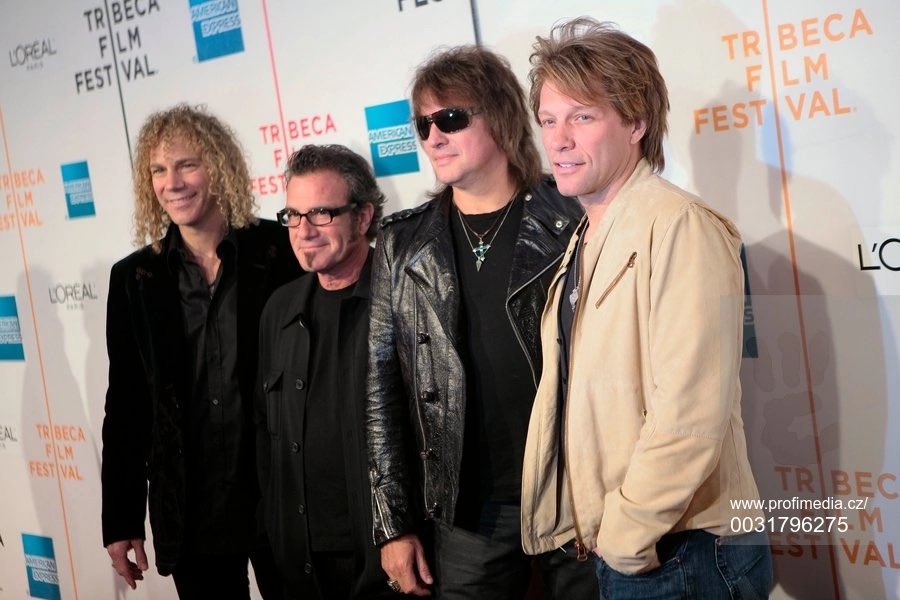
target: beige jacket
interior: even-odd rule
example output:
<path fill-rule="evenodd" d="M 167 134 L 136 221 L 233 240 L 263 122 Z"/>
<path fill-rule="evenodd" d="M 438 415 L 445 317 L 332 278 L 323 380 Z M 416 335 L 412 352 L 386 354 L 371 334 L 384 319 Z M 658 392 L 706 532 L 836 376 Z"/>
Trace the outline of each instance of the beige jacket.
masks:
<path fill-rule="evenodd" d="M 654 175 L 643 159 L 608 209 L 584 250 L 582 291 L 576 311 L 570 354 L 568 395 L 561 415 L 559 409 L 559 357 L 558 308 L 575 244 L 583 226 L 576 233 L 551 284 L 550 295 L 542 317 L 543 373 L 531 416 L 524 461 L 522 504 L 522 531 L 524 551 L 533 554 L 549 551 L 575 538 L 589 551 L 596 546 L 610 567 L 624 573 L 640 573 L 659 566 L 654 545 L 667 532 L 701 528 L 718 535 L 732 534 L 731 519 L 736 516 L 761 516 L 761 512 L 732 510 L 728 500 L 759 498 L 748 460 L 741 413 L 739 373 L 742 337 L 743 278 L 739 255 L 740 237 L 733 224 L 693 196 Z"/>

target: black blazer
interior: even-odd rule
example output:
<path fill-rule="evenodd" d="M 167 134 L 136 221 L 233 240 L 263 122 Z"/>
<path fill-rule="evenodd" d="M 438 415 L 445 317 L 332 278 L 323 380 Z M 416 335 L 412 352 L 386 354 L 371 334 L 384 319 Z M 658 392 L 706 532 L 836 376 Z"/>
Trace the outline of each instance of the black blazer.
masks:
<path fill-rule="evenodd" d="M 163 251 L 157 254 L 148 245 L 113 265 L 110 277 L 106 331 L 109 360 L 109 380 L 102 433 L 102 521 L 104 545 L 124 539 L 144 538 L 145 508 L 148 502 L 157 568 L 164 576 L 172 571 L 180 555 L 185 534 L 186 498 L 186 468 L 184 459 L 186 411 L 191 396 L 191 363 L 185 338 L 177 277 L 168 267 L 166 250 L 171 246 L 174 231 L 171 227 L 163 241 Z M 238 323 L 238 376 L 248 424 L 252 425 L 252 400 L 256 369 L 258 323 L 261 310 L 273 290 L 301 273 L 284 228 L 269 220 L 234 232 L 237 247 Z M 254 480 L 247 485 L 247 493 L 259 497 Z"/>

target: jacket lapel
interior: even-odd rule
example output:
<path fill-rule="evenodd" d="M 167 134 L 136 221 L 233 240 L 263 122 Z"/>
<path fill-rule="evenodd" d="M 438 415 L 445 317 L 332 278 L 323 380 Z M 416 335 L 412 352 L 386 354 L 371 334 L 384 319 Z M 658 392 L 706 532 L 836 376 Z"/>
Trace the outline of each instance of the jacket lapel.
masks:
<path fill-rule="evenodd" d="M 509 287 L 509 298 L 537 277 L 544 275 L 548 269 L 557 265 L 565 250 L 569 239 L 563 234 L 569 226 L 572 219 L 570 215 L 556 209 L 553 202 L 574 200 L 562 197 L 552 198 L 540 197 L 544 190 L 538 186 L 533 192 L 528 192 L 525 197 L 524 210 L 518 237 L 514 248 Z"/>
<path fill-rule="evenodd" d="M 410 246 L 417 249 L 411 256 L 404 269 L 415 283 L 421 295 L 425 297 L 434 310 L 439 315 L 449 337 L 455 341 L 457 337 L 460 300 L 454 250 L 449 228 L 449 213 L 450 199 L 448 193 L 433 201 L 437 204 L 430 212 Z"/>
<path fill-rule="evenodd" d="M 151 367 L 154 374 L 167 384 L 174 384 L 178 379 L 177 375 L 184 367 L 184 332 L 183 319 L 179 301 L 178 282 L 168 268 L 166 251 L 159 254 L 150 253 L 146 262 L 135 269 L 136 290 L 141 302 L 143 313 L 140 317 L 146 325 L 137 329 L 148 337 L 139 345 L 148 349 L 148 358 L 152 363 Z"/>
<path fill-rule="evenodd" d="M 280 325 L 283 330 L 298 321 L 302 323 L 306 326 L 307 322 L 303 315 L 309 301 L 317 275 L 314 273 L 304 273 L 296 282 L 297 288 L 296 292 L 284 310 L 279 320 Z"/>

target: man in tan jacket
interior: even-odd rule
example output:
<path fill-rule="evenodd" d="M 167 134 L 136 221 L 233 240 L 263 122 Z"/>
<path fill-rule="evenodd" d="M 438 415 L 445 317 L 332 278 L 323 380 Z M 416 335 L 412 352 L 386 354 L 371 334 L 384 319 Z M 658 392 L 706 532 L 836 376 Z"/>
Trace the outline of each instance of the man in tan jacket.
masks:
<path fill-rule="evenodd" d="M 595 560 L 601 598 L 766 598 L 771 587 L 772 567 L 761 511 L 734 511 L 731 501 L 759 499 L 748 459 L 741 415 L 739 371 L 741 354 L 743 288 L 739 235 L 733 224 L 690 194 L 655 175 L 664 168 L 663 143 L 669 106 L 666 87 L 651 49 L 608 24 L 582 18 L 556 26 L 549 37 L 537 39 L 531 59 L 531 103 L 560 192 L 578 198 L 586 213 L 551 284 L 541 326 L 544 368 L 530 422 L 523 473 L 522 518 L 523 545 L 528 553 L 546 552 L 573 539 L 582 559 Z"/>

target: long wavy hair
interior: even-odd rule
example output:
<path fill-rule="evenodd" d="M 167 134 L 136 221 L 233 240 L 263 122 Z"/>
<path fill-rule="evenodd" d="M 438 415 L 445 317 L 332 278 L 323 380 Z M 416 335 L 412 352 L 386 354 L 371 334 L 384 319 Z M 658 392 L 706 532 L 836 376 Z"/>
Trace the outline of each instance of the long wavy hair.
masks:
<path fill-rule="evenodd" d="M 533 136 L 523 89 L 505 58 L 481 46 L 465 45 L 437 51 L 417 70 L 412 84 L 411 97 L 414 114 L 421 115 L 421 106 L 429 95 L 437 102 L 446 105 L 460 103 L 479 108 L 484 117 L 494 141 L 505 154 L 513 179 L 520 190 L 532 187 L 541 179 L 540 157 Z M 447 186 L 444 186 L 431 196 L 438 196 Z"/>
<path fill-rule="evenodd" d="M 216 201 L 229 226 L 233 228 L 242 228 L 256 222 L 255 213 L 257 209 L 251 190 L 249 170 L 241 147 L 232 129 L 201 107 L 193 107 L 186 104 L 178 104 L 168 109 L 151 114 L 142 126 L 136 143 L 133 170 L 133 188 L 135 200 L 134 223 L 134 243 L 139 246 L 149 243 L 155 252 L 161 252 L 161 239 L 165 234 L 171 221 L 159 202 L 154 191 L 150 169 L 151 156 L 157 148 L 179 140 L 198 152 L 209 176 L 209 193 Z"/>

